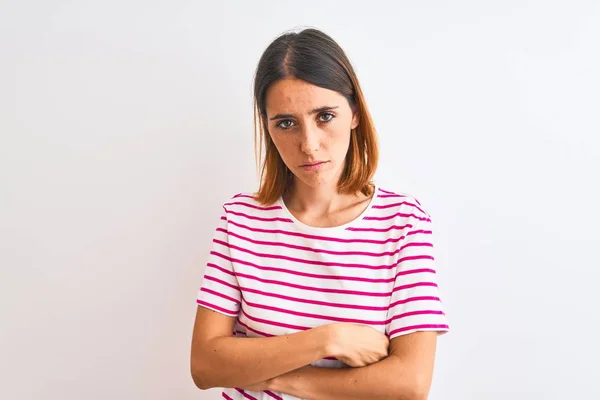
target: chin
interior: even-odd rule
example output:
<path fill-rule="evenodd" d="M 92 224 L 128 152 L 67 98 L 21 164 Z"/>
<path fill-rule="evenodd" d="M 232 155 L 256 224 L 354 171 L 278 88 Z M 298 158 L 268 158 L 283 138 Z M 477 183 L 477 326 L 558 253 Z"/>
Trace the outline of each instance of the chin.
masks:
<path fill-rule="evenodd" d="M 322 186 L 327 186 L 337 182 L 338 180 L 337 176 L 331 171 L 324 171 L 323 173 L 315 174 L 307 174 L 305 173 L 301 176 L 296 178 L 298 179 L 307 186 L 316 188 Z"/>

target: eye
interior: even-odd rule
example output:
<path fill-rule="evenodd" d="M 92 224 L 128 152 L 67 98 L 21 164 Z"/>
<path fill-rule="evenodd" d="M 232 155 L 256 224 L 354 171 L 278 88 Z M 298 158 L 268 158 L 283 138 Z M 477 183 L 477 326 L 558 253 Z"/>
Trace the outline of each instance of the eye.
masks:
<path fill-rule="evenodd" d="M 319 118 L 321 122 L 329 122 L 335 118 L 335 115 L 331 113 L 326 112 L 319 115 Z"/>
<path fill-rule="evenodd" d="M 289 129 L 292 127 L 293 121 L 288 119 L 289 120 L 283 120 L 277 123 L 276 126 L 277 127 L 284 130 Z"/>

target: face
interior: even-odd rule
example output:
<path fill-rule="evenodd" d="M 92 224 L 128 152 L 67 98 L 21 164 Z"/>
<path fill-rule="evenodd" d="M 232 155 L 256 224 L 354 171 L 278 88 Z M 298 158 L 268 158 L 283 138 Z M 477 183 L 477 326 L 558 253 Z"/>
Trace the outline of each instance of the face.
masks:
<path fill-rule="evenodd" d="M 269 134 L 284 162 L 298 180 L 311 187 L 337 184 L 343 171 L 350 141 L 351 130 L 359 124 L 358 114 L 353 112 L 346 98 L 337 92 L 319 87 L 298 79 L 290 79 L 277 80 L 268 90 L 266 94 L 267 125 Z"/>

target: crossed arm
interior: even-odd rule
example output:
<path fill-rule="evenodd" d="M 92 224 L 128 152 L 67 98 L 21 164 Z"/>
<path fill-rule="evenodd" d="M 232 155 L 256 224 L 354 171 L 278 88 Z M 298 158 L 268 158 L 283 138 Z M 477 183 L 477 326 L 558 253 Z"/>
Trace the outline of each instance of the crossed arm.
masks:
<path fill-rule="evenodd" d="M 196 317 L 191 352 L 191 372 L 193 380 L 200 389 L 207 389 L 213 387 L 236 387 L 254 391 L 271 390 L 309 399 L 378 399 L 423 400 L 427 398 L 433 371 L 437 332 L 416 332 L 391 339 L 388 356 L 380 361 L 364 367 L 337 369 L 312 367 L 307 365 L 323 358 L 333 356 L 331 332 L 327 325 L 294 334 L 264 338 L 236 338 L 230 336 L 236 319 L 199 306 Z"/>
<path fill-rule="evenodd" d="M 352 399 L 374 399 L 426 400 L 431 382 L 437 332 L 416 332 L 392 339 L 390 346 L 390 354 L 387 358 L 365 367 L 337 369 L 312 367 L 308 366 L 284 374 L 253 386 L 245 388 L 251 390 L 272 390 L 289 394 L 302 398 L 325 400 Z"/>

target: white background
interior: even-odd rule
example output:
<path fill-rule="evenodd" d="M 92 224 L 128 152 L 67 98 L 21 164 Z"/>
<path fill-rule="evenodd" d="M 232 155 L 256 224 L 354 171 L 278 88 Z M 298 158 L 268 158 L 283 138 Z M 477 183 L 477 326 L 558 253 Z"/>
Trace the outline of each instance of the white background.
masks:
<path fill-rule="evenodd" d="M 346 50 L 356 68 L 381 138 L 382 156 L 377 181 L 384 188 L 411 193 L 424 203 L 434 222 L 441 289 L 453 331 L 440 339 L 431 400 L 600 399 L 598 358 L 600 210 L 600 1 L 431 1 L 425 2 L 305 1 L 8 1 L 2 0 L 0 14 L 0 398 L 10 400 L 141 399 L 220 399 L 218 390 L 199 392 L 189 376 L 189 350 L 196 296 L 221 203 L 237 192 L 256 189 L 252 132 L 252 75 L 262 51 L 279 33 L 298 26 L 314 26 L 327 32 Z"/>

